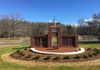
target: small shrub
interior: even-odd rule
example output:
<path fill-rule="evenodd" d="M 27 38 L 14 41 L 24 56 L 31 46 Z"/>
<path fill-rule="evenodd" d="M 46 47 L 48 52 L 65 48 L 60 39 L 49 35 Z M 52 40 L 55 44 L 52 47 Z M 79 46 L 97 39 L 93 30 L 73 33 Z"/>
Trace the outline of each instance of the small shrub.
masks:
<path fill-rule="evenodd" d="M 97 55 L 96 51 L 95 53 L 94 51 L 93 55 Z"/>
<path fill-rule="evenodd" d="M 24 53 L 21 51 L 20 50 L 19 55 Z"/>
<path fill-rule="evenodd" d="M 27 50 L 27 48 L 23 49 L 26 50 Z"/>
<path fill-rule="evenodd" d="M 92 49 L 90 48 L 85 49 L 88 51 Z"/>
<path fill-rule="evenodd" d="M 95 48 L 94 51 L 94 52 L 98 54 L 99 52 L 100 54 L 100 50 Z"/>
<path fill-rule="evenodd" d="M 20 50 L 17 50 L 16 53 L 20 53 Z"/>
<path fill-rule="evenodd" d="M 48 56 L 42 59 L 46 60 L 49 60 L 50 58 L 50 56 Z"/>
<path fill-rule="evenodd" d="M 68 56 L 64 56 L 63 59 L 70 59 L 70 57 Z"/>
<path fill-rule="evenodd" d="M 36 59 L 36 60 L 40 58 L 40 56 L 38 55 L 36 56 L 32 59 Z"/>
<path fill-rule="evenodd" d="M 54 57 L 53 60 L 57 60 L 61 59 L 57 56 L 58 57 Z"/>
<path fill-rule="evenodd" d="M 24 56 L 26 54 L 22 53 L 21 56 Z"/>
<path fill-rule="evenodd" d="M 77 55 L 73 58 L 78 59 L 81 57 Z"/>
<path fill-rule="evenodd" d="M 91 57 L 92 57 L 92 54 L 89 54 L 88 52 L 88 56 Z"/>
<path fill-rule="evenodd" d="M 29 55 L 24 58 L 30 58 L 32 56 L 30 55 Z"/>
<path fill-rule="evenodd" d="M 30 52 L 34 52 L 30 49 L 29 50 Z"/>
<path fill-rule="evenodd" d="M 23 53 L 19 54 L 19 57 L 21 57 L 25 55 L 26 54 Z"/>
<path fill-rule="evenodd" d="M 83 55 L 83 58 L 87 58 L 87 56 L 85 55 Z"/>

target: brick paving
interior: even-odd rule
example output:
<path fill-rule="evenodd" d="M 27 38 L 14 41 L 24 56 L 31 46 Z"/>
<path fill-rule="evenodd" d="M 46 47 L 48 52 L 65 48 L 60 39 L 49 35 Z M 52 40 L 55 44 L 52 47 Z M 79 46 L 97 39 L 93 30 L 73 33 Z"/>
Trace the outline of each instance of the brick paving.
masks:
<path fill-rule="evenodd" d="M 73 48 L 75 47 L 62 47 L 57 49 L 49 48 L 35 48 L 36 50 L 48 52 L 71 52 L 79 50 L 78 47 Z"/>

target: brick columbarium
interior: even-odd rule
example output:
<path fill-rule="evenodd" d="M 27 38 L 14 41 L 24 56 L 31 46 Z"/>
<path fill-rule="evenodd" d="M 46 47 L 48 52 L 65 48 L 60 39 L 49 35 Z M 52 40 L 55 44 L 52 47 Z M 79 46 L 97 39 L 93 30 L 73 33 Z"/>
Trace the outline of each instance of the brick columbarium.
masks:
<path fill-rule="evenodd" d="M 40 53 L 40 51 L 47 52 L 71 52 L 79 50 L 78 43 L 78 35 L 77 34 L 71 35 L 65 35 L 61 33 L 61 29 L 60 25 L 57 25 L 55 21 L 55 17 L 53 20 L 53 25 L 50 25 L 48 28 L 48 33 L 44 35 L 33 36 L 35 35 L 33 33 L 31 36 L 31 50 L 32 48 L 39 51 Z"/>

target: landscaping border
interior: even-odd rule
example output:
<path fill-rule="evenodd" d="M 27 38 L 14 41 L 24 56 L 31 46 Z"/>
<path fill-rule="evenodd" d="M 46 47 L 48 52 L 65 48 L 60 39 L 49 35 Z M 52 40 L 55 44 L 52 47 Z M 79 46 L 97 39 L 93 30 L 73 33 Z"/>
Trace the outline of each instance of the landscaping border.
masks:
<path fill-rule="evenodd" d="M 91 60 L 87 61 L 79 62 L 68 62 L 64 63 L 56 62 L 41 62 L 29 61 L 21 60 L 12 58 L 10 55 L 12 53 L 6 53 L 8 54 L 3 54 L 1 57 L 3 60 L 11 63 L 15 63 L 21 65 L 25 65 L 30 67 L 37 66 L 79 66 L 77 67 L 82 66 L 89 66 L 100 65 L 100 59 Z"/>

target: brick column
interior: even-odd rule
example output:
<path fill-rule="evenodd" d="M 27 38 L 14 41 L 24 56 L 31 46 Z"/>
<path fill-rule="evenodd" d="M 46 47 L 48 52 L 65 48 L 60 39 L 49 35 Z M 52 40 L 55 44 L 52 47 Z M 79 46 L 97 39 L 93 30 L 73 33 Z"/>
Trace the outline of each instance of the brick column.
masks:
<path fill-rule="evenodd" d="M 48 48 L 52 48 L 52 36 L 51 27 L 49 27 L 48 32 Z"/>
<path fill-rule="evenodd" d="M 43 47 L 42 42 L 42 38 L 40 38 L 40 47 Z"/>
<path fill-rule="evenodd" d="M 60 30 L 60 26 L 58 29 L 58 48 L 61 47 L 62 47 L 62 38 Z"/>
<path fill-rule="evenodd" d="M 78 44 L 78 35 L 76 35 L 75 38 L 75 47 L 76 47 L 80 46 Z"/>
<path fill-rule="evenodd" d="M 35 36 L 31 35 L 31 40 L 30 38 L 31 42 L 31 48 L 34 47 L 34 37 Z"/>

